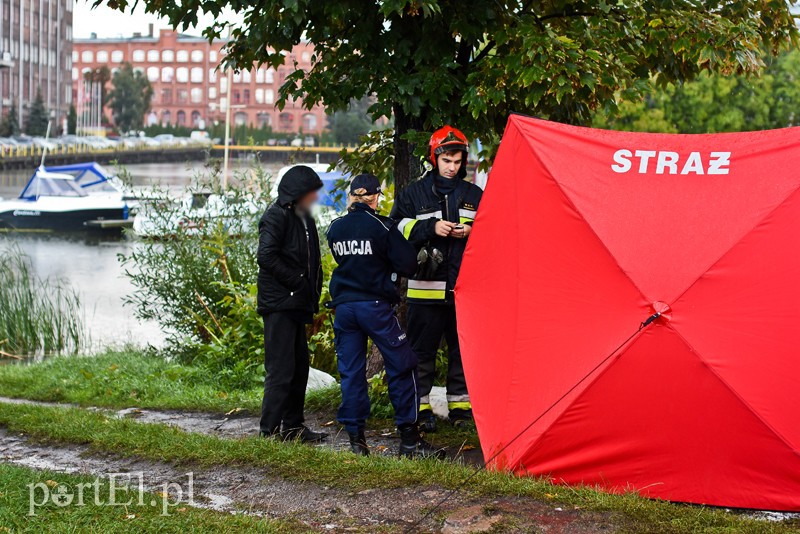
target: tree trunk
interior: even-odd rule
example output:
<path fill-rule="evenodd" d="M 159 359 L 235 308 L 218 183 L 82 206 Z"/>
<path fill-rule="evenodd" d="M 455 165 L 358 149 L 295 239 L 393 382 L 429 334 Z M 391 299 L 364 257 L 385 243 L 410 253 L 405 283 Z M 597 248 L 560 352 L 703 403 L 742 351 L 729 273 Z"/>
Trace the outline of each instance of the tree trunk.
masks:
<path fill-rule="evenodd" d="M 410 142 L 403 137 L 411 130 L 420 130 L 423 126 L 423 119 L 410 116 L 396 103 L 393 107 L 395 124 L 394 139 L 394 148 L 395 152 L 393 176 L 396 195 L 415 179 L 421 175 L 422 167 L 420 159 L 414 155 L 416 144 Z"/>

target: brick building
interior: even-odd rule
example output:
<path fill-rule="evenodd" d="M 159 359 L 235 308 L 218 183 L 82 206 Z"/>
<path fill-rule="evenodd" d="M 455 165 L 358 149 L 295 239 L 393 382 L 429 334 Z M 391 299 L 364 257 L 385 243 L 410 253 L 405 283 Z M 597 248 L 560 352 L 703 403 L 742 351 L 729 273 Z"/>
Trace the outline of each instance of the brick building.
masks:
<path fill-rule="evenodd" d="M 73 0 L 0 0 L 0 115 L 10 111 L 17 113 L 20 126 L 24 125 L 28 107 L 40 90 L 46 106 L 55 122 L 54 126 L 57 130 L 66 117 L 72 95 L 68 82 L 71 68 L 72 14 Z M 16 110 L 9 109 L 16 101 Z"/>
<path fill-rule="evenodd" d="M 73 93 L 77 93 L 82 74 L 105 64 L 113 70 L 121 63 L 127 62 L 146 75 L 153 88 L 154 94 L 149 113 L 144 124 L 164 124 L 200 128 L 209 123 L 224 122 L 227 101 L 228 77 L 226 72 L 217 69 L 221 59 L 222 43 L 209 44 L 206 39 L 169 30 L 161 30 L 158 36 L 153 36 L 152 25 L 148 35 L 135 34 L 131 37 L 75 39 L 72 54 Z M 281 112 L 275 106 L 279 87 L 294 68 L 294 62 L 298 62 L 298 68 L 309 69 L 313 45 L 302 42 L 287 54 L 286 66 L 275 69 L 265 67 L 233 74 L 231 82 L 232 121 L 234 125 L 270 126 L 275 132 L 290 133 L 296 132 L 319 133 L 326 127 L 325 111 L 320 105 L 310 110 L 303 109 L 301 100 L 288 103 Z"/>

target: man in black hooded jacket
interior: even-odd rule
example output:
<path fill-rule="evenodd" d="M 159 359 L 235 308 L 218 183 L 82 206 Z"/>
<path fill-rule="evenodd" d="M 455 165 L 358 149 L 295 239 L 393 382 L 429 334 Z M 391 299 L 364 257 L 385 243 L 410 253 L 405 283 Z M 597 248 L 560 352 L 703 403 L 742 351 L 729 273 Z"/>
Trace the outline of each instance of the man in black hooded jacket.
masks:
<path fill-rule="evenodd" d="M 326 434 L 312 431 L 304 425 L 304 403 L 309 371 L 309 354 L 305 327 L 312 322 L 314 314 L 318 311 L 322 284 L 319 239 L 311 209 L 318 198 L 318 190 L 324 185 L 318 175 L 308 166 L 297 165 L 288 170 L 279 184 L 277 201 L 269 206 L 259 222 L 259 243 L 257 257 L 259 267 L 257 300 L 258 312 L 264 317 L 265 357 L 266 374 L 259 433 L 265 437 L 280 435 L 284 439 L 298 439 L 304 442 L 316 442 L 325 439 Z"/>

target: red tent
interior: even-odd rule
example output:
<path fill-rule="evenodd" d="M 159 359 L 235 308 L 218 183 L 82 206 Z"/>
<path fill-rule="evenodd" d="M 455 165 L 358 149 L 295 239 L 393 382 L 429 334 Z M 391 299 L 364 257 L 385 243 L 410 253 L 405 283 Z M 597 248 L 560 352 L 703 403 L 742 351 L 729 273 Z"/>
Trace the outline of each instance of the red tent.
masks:
<path fill-rule="evenodd" d="M 456 290 L 461 347 L 480 437 L 490 465 L 570 484 L 597 485 L 609 491 L 637 490 L 643 495 L 678 501 L 763 509 L 800 510 L 800 191 L 800 128 L 739 134 L 691 135 L 647 134 L 592 130 L 513 115 L 509 121 L 477 217 Z M 640 325 L 660 311 L 661 315 L 640 330 Z"/>

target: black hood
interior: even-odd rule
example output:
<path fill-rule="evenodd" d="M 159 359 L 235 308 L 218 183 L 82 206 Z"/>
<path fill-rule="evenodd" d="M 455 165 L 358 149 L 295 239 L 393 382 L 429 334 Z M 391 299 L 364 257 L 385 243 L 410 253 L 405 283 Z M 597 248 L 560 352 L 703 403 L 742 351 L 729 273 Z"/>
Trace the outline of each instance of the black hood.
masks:
<path fill-rule="evenodd" d="M 280 206 L 285 208 L 289 207 L 306 194 L 310 192 L 318 190 L 323 187 L 323 183 L 320 178 L 314 170 L 307 166 L 301 165 L 296 165 L 289 169 L 282 178 L 278 187 L 278 197 L 277 202 Z"/>

